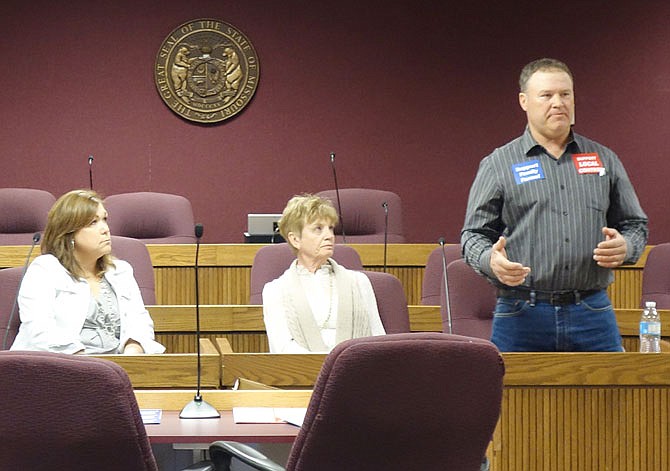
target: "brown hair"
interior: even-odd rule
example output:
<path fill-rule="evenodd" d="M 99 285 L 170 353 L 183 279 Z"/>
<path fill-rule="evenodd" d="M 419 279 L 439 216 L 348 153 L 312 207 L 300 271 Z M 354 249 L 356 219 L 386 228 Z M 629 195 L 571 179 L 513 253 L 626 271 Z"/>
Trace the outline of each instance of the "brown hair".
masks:
<path fill-rule="evenodd" d="M 524 66 L 520 74 L 519 83 L 520 92 L 525 93 L 527 88 L 528 81 L 533 74 L 538 71 L 562 71 L 567 73 L 572 81 L 574 82 L 573 76 L 570 70 L 566 64 L 558 60 L 550 58 L 542 58 L 533 61 Z"/>
<path fill-rule="evenodd" d="M 61 196 L 53 205 L 48 214 L 48 218 L 41 246 L 41 254 L 50 254 L 55 256 L 69 273 L 74 277 L 84 276 L 83 270 L 75 258 L 74 253 L 74 233 L 80 229 L 87 226 L 95 218 L 99 206 L 103 204 L 101 197 L 95 192 L 91 190 L 73 190 Z M 97 275 L 102 275 L 113 265 L 112 256 L 108 254 L 99 258 L 96 263 Z"/>
<path fill-rule="evenodd" d="M 283 211 L 282 216 L 278 223 L 280 233 L 293 249 L 296 251 L 292 244 L 289 243 L 288 234 L 291 232 L 300 236 L 305 225 L 318 220 L 324 220 L 337 226 L 339 218 L 336 210 L 330 200 L 311 194 L 303 194 L 297 195 L 290 199 Z"/>

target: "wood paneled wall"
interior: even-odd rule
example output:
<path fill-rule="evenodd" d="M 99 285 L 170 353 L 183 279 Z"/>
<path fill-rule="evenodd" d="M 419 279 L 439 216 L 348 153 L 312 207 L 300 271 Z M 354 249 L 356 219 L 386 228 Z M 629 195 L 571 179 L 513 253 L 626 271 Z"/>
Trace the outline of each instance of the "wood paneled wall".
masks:
<path fill-rule="evenodd" d="M 251 244 L 223 244 L 201 246 L 200 266 L 201 304 L 247 304 L 249 300 L 251 266 L 255 252 L 263 245 Z M 194 273 L 193 267 L 194 246 L 175 246 L 149 245 L 155 269 L 157 304 L 194 304 Z M 408 304 L 420 304 L 421 294 L 425 264 L 431 251 L 436 247 L 431 244 L 389 244 L 387 256 L 387 271 L 399 278 L 403 285 Z M 615 308 L 638 308 L 642 283 L 642 270 L 648 249 L 638 263 L 615 270 L 615 282 L 607 289 Z M 376 271 L 383 271 L 383 244 L 351 244 L 359 253 L 366 269 Z"/>
<path fill-rule="evenodd" d="M 597 353 L 577 354 L 517 354 L 504 354 L 506 373 L 501 416 L 489 453 L 492 458 L 492 471 L 587 471 L 596 470 L 619 471 L 657 471 L 670 469 L 670 385 L 669 354 L 653 354 L 626 353 L 618 354 Z"/>

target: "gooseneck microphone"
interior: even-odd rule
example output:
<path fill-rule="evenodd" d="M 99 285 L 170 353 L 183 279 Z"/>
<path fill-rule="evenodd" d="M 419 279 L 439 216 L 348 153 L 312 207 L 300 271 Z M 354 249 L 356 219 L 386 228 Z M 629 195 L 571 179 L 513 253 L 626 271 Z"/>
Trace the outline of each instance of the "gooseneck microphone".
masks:
<path fill-rule="evenodd" d="M 388 208 L 388 204 L 385 200 L 382 204 L 382 208 L 383 208 L 385 213 L 384 234 L 384 268 L 383 270 L 385 274 L 387 271 L 387 259 L 388 237 L 388 215 L 389 213 Z"/>
<path fill-rule="evenodd" d="M 343 243 L 346 244 L 346 238 L 345 227 L 342 208 L 340 200 L 339 188 L 337 178 L 335 164 L 335 152 L 330 152 L 330 160 L 333 173 L 336 196 L 339 213 L 340 225 L 342 232 Z"/>
<path fill-rule="evenodd" d="M 93 155 L 89 155 L 88 157 L 89 171 L 89 180 L 90 190 L 93 190 L 93 181 L 92 166 L 94 158 Z"/>
<path fill-rule="evenodd" d="M 445 241 L 444 237 L 440 237 L 438 241 L 441 247 L 442 260 L 443 270 L 443 278 L 445 297 L 445 306 L 447 315 L 448 325 L 448 333 L 453 334 L 452 323 L 451 307 L 450 303 L 448 281 L 447 269 L 447 265 L 445 251 Z"/>
<path fill-rule="evenodd" d="M 195 297 L 196 319 L 196 335 L 197 357 L 197 390 L 194 399 L 187 404 L 182 410 L 180 414 L 180 418 L 191 418 L 195 419 L 210 418 L 217 418 L 221 416 L 216 408 L 202 399 L 200 392 L 201 382 L 201 360 L 200 337 L 200 318 L 199 305 L 200 307 L 199 294 L 198 261 L 199 257 L 200 240 L 203 234 L 203 225 L 199 223 L 195 225 L 196 247 L 195 264 L 194 262 L 195 274 Z"/>
<path fill-rule="evenodd" d="M 41 239 L 41 234 L 38 232 L 33 235 L 32 240 L 32 244 L 27 255 L 17 287 L 15 296 L 13 302 L 12 308 L 9 315 L 4 337 L 3 338 L 2 346 L 2 350 L 6 350 L 9 332 L 17 309 L 18 299 L 20 288 L 22 282 L 28 267 L 32 253 L 36 245 Z"/>

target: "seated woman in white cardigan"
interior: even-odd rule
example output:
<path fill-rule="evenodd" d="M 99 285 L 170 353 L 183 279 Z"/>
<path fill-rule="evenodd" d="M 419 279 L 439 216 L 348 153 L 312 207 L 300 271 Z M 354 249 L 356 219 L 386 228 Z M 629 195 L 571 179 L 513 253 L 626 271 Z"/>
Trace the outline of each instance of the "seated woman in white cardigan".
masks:
<path fill-rule="evenodd" d="M 98 194 L 88 190 L 74 190 L 60 197 L 50 210 L 41 247 L 42 254 L 29 265 L 20 288 L 18 300 L 21 325 L 11 350 L 36 350 L 75 354 L 161 353 L 166 349 L 154 339 L 153 322 L 144 305 L 130 264 L 111 256 L 112 249 L 106 211 Z"/>
<path fill-rule="evenodd" d="M 346 339 L 385 334 L 371 283 L 365 274 L 347 269 L 337 264 L 332 258 L 335 243 L 334 228 L 338 221 L 337 212 L 330 201 L 317 196 L 307 194 L 293 197 L 288 203 L 279 222 L 280 233 L 296 253 L 296 259 L 280 277 L 266 284 L 263 290 L 263 312 L 271 353 L 295 353 L 328 352 L 338 343 Z"/>

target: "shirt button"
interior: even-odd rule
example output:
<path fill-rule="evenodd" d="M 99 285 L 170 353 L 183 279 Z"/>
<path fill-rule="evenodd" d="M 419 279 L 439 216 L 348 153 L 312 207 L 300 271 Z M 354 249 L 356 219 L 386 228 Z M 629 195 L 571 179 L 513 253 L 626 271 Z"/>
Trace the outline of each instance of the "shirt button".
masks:
<path fill-rule="evenodd" d="M 561 184 L 560 187 L 561 190 L 564 190 L 565 189 L 565 185 Z"/>
<path fill-rule="evenodd" d="M 570 240 L 569 238 L 565 238 L 565 241 L 566 243 L 571 241 Z"/>
<path fill-rule="evenodd" d="M 568 215 L 568 212 L 567 211 L 563 211 L 563 215 L 566 216 Z"/>

